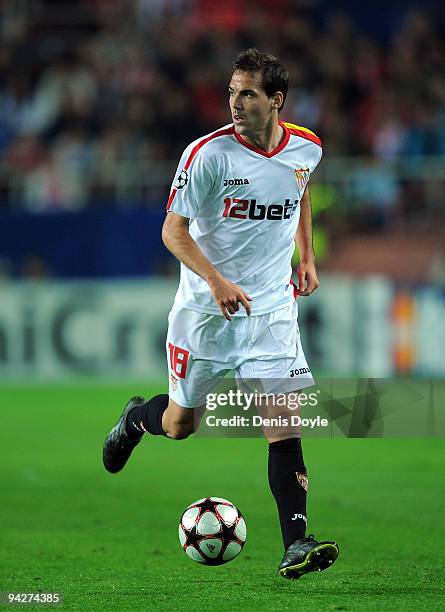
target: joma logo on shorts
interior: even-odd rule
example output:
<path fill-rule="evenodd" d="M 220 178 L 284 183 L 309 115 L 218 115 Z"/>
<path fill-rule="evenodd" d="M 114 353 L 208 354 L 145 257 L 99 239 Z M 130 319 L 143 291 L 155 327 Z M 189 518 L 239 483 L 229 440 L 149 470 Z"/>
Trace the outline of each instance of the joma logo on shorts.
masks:
<path fill-rule="evenodd" d="M 224 187 L 231 186 L 236 186 L 245 185 L 249 184 L 249 180 L 245 178 L 245 179 L 238 178 L 236 179 L 224 179 Z"/>
<path fill-rule="evenodd" d="M 297 375 L 307 374 L 311 372 L 309 368 L 298 368 L 300 369 L 295 369 L 290 371 L 290 377 L 299 376 Z"/>
<path fill-rule="evenodd" d="M 265 219 L 274 220 L 290 219 L 298 207 L 299 202 L 296 200 L 291 203 L 290 199 L 286 199 L 285 204 L 257 204 L 255 199 L 249 200 L 245 199 L 231 198 L 224 198 L 225 207 L 222 216 L 226 218 L 242 219 L 261 220 Z"/>

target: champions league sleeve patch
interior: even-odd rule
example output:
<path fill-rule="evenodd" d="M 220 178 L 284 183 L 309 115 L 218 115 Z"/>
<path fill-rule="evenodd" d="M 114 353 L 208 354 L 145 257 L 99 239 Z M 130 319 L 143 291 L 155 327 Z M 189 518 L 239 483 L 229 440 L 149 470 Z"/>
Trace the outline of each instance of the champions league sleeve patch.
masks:
<path fill-rule="evenodd" d="M 183 169 L 179 175 L 173 187 L 179 190 L 185 188 L 188 183 L 189 179 L 189 175 L 186 169 Z"/>

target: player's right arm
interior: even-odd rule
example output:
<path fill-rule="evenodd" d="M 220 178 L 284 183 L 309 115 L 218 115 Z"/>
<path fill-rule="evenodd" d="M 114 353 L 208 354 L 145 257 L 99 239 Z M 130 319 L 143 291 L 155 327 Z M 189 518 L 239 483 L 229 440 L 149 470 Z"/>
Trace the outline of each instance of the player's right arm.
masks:
<path fill-rule="evenodd" d="M 250 296 L 237 285 L 227 280 L 207 259 L 189 233 L 189 219 L 170 211 L 165 220 L 162 231 L 162 238 L 165 245 L 170 252 L 187 267 L 200 276 L 208 283 L 214 298 L 224 317 L 230 321 L 233 314 L 238 311 L 240 302 L 244 307 L 249 316 L 251 311 Z"/>

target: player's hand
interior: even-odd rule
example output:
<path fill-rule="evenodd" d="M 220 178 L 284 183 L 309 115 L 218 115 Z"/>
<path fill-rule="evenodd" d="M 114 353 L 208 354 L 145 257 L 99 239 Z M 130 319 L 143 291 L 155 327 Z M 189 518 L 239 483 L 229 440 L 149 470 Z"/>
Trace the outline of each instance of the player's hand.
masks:
<path fill-rule="evenodd" d="M 242 288 L 221 276 L 220 277 L 209 282 L 210 287 L 214 298 L 223 315 L 227 320 L 231 321 L 232 319 L 230 315 L 232 315 L 239 310 L 239 304 L 242 304 L 249 316 L 251 312 L 251 306 L 249 302 L 253 300 Z"/>
<path fill-rule="evenodd" d="M 298 283 L 297 294 L 303 296 L 308 296 L 312 293 L 319 287 L 319 283 L 317 275 L 315 266 L 315 262 L 301 262 L 297 267 Z"/>

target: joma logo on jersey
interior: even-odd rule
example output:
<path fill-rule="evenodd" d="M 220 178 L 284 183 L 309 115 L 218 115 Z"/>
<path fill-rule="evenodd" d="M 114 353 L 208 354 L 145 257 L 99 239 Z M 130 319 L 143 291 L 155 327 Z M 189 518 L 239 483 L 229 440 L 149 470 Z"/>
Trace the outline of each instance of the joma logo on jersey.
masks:
<path fill-rule="evenodd" d="M 261 220 L 265 219 L 272 220 L 290 219 L 298 207 L 299 202 L 296 199 L 293 203 L 287 198 L 284 204 L 258 204 L 254 198 L 250 200 L 234 198 L 224 198 L 225 207 L 222 216 L 226 218 Z"/>
<path fill-rule="evenodd" d="M 245 185 L 249 184 L 249 180 L 245 178 L 244 179 L 240 178 L 235 178 L 237 179 L 224 179 L 224 187 L 231 186 L 236 186 Z"/>

